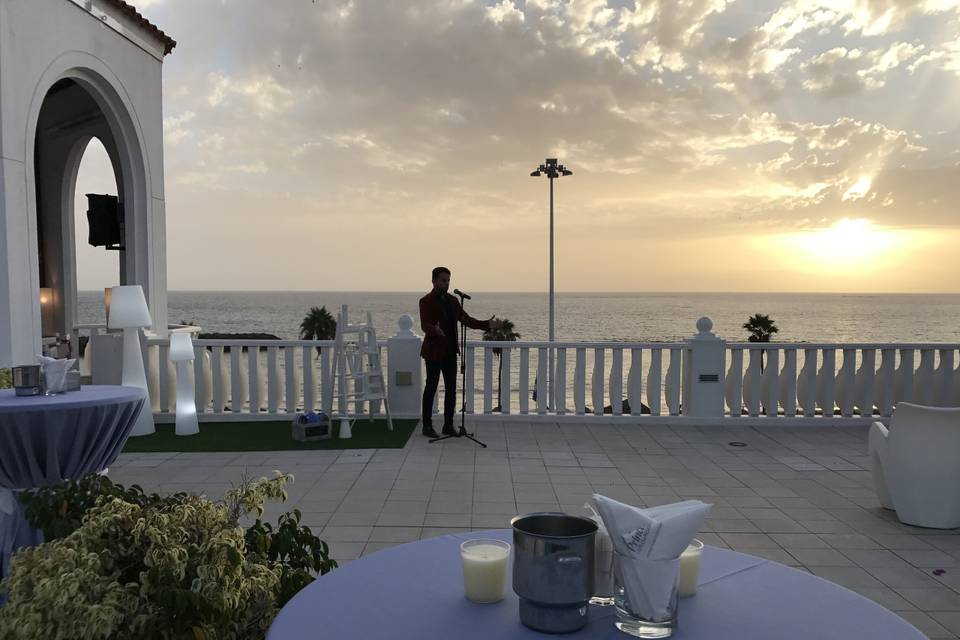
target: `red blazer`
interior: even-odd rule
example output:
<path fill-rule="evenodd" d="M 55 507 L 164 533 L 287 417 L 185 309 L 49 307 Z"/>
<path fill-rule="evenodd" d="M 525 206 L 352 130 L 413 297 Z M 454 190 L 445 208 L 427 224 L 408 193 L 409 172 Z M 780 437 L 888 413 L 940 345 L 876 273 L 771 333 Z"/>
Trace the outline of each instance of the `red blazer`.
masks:
<path fill-rule="evenodd" d="M 439 295 L 432 291 L 419 300 L 419 313 L 422 329 L 425 335 L 421 351 L 421 357 L 428 360 L 441 360 L 448 354 L 449 344 L 449 336 L 440 335 L 435 328 L 438 321 L 442 327 L 445 323 L 445 317 L 442 300 Z M 448 293 L 446 295 L 459 321 L 472 329 L 489 330 L 489 320 L 478 320 L 468 315 L 461 307 L 456 297 Z M 456 353 L 459 353 L 459 336 L 455 336 L 456 340 L 455 347 Z"/>

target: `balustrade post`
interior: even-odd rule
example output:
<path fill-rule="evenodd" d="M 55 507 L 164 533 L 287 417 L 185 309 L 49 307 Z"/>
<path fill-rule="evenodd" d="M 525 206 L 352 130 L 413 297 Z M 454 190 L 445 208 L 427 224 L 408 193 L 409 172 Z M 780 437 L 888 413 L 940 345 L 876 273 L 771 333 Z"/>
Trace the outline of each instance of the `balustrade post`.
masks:
<path fill-rule="evenodd" d="M 686 341 L 685 366 L 682 405 L 682 413 L 687 416 L 708 417 L 722 417 L 724 413 L 724 360 L 726 349 L 726 343 L 712 332 L 713 322 L 709 317 L 701 317 L 696 324 L 698 333 Z"/>
<path fill-rule="evenodd" d="M 387 339 L 387 377 L 388 403 L 391 415 L 395 418 L 420 418 L 423 387 L 422 369 L 420 353 L 422 338 L 412 331 L 413 321 L 411 315 L 405 314 L 398 319 L 398 331 Z"/>

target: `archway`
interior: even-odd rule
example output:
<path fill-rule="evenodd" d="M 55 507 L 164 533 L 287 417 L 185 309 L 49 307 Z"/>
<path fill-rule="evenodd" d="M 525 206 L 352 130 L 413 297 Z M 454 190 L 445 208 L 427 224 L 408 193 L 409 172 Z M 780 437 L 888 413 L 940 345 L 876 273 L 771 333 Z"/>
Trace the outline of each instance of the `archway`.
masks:
<path fill-rule="evenodd" d="M 77 180 L 82 158 L 91 141 L 96 139 L 107 154 L 114 177 L 115 193 L 120 203 L 124 203 L 124 186 L 129 183 L 117 144 L 117 138 L 102 107 L 86 87 L 72 78 L 63 78 L 52 85 L 41 103 L 34 139 L 34 183 L 37 238 L 38 276 L 41 292 L 41 330 L 44 337 L 73 334 L 78 320 L 77 241 L 90 234 L 86 224 L 76 224 L 77 214 L 75 203 Z M 126 283 L 127 258 L 125 249 L 119 249 L 114 257 L 118 276 L 114 282 Z M 118 221 L 122 224 L 126 216 L 118 212 Z"/>
<path fill-rule="evenodd" d="M 126 225 L 122 245 L 127 249 L 118 261 L 125 283 L 143 286 L 155 330 L 166 335 L 166 273 L 163 175 L 162 62 L 176 43 L 124 2 L 50 2 L 3 3 L 4 29 L 0 29 L 0 75 L 5 79 L 0 98 L 0 155 L 4 156 L 0 179 L 0 295 L 0 366 L 30 363 L 40 348 L 42 334 L 66 329 L 75 317 L 75 253 L 70 246 L 75 232 L 71 216 L 75 169 L 85 146 L 83 136 L 95 136 L 102 141 L 116 167 L 119 194 L 124 200 Z M 41 331 L 41 297 L 50 304 L 47 331 Z M 51 291 L 41 291 L 40 276 Z M 92 127 L 103 132 L 80 131 Z M 38 260 L 42 245 L 43 267 Z"/>
<path fill-rule="evenodd" d="M 117 179 L 110 156 L 100 138 L 94 137 L 89 140 L 81 154 L 73 197 L 77 290 L 77 318 L 80 325 L 101 324 L 106 322 L 103 289 L 121 284 L 120 277 L 120 255 L 118 251 L 107 250 L 103 247 L 90 245 L 89 200 L 86 194 L 118 195 Z"/>

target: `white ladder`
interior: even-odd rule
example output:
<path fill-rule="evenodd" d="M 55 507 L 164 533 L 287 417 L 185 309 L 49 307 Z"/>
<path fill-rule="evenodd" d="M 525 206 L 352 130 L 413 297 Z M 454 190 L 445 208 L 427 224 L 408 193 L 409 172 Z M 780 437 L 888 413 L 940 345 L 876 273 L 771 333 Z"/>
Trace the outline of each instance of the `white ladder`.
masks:
<path fill-rule="evenodd" d="M 350 324 L 347 305 L 343 305 L 338 318 L 335 343 L 330 397 L 334 398 L 333 385 L 337 385 L 336 394 L 339 401 L 335 417 L 340 420 L 339 438 L 346 439 L 352 437 L 351 425 L 363 411 L 364 404 L 368 403 L 369 416 L 372 420 L 374 407 L 382 401 L 387 419 L 388 430 L 393 431 L 393 426 L 377 340 L 371 313 L 367 313 L 366 323 Z M 349 412 L 349 404 L 354 403 L 353 418 Z"/>

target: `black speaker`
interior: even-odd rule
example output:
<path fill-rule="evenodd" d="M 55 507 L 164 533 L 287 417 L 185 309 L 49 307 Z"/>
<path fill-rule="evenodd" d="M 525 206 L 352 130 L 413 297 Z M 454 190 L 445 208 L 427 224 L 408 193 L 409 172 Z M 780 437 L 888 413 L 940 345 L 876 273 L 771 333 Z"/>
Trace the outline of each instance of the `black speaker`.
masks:
<path fill-rule="evenodd" d="M 123 249 L 123 208 L 117 196 L 104 194 L 86 194 L 88 201 L 88 209 L 87 214 L 89 231 L 88 238 L 88 244 L 95 246 L 102 246 L 108 249 Z"/>

